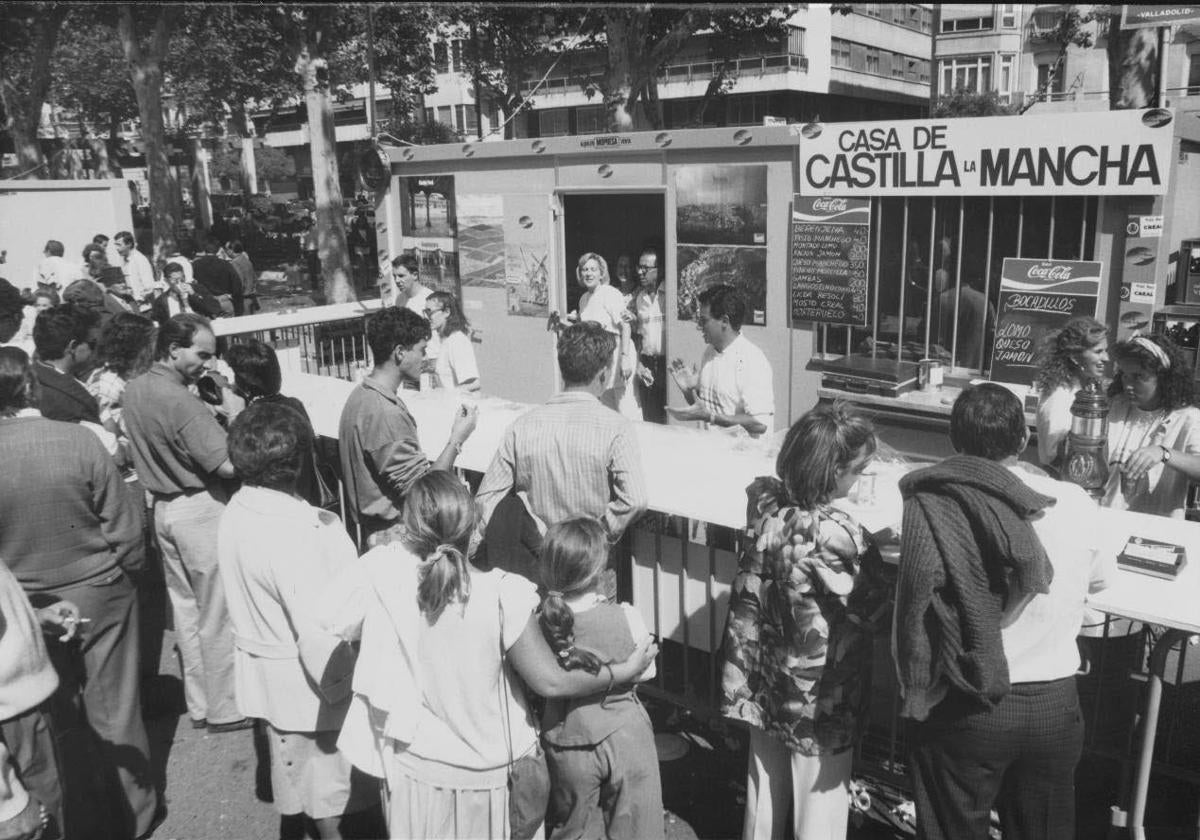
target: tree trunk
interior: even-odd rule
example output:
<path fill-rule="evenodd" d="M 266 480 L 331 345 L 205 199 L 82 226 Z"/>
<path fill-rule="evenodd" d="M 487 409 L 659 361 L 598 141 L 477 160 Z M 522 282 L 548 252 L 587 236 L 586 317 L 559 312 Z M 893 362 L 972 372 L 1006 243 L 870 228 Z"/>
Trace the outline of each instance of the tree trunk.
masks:
<path fill-rule="evenodd" d="M 213 218 L 211 199 L 211 186 L 208 151 L 200 137 L 191 139 L 193 158 L 193 180 L 194 184 L 193 199 L 193 204 L 199 210 L 201 224 L 206 232 L 212 228 Z"/>
<path fill-rule="evenodd" d="M 618 9 L 605 14 L 607 46 L 607 65 L 602 84 L 602 93 L 608 119 L 608 131 L 616 133 L 634 131 L 633 109 L 636 102 L 636 92 L 630 46 L 631 26 L 624 16 L 631 14 L 629 10 Z"/>
<path fill-rule="evenodd" d="M 135 27 L 132 4 L 121 4 L 118 27 L 138 107 L 148 173 L 149 195 L 154 245 L 154 263 L 162 266 L 167 255 L 177 251 L 176 222 L 180 217 L 178 206 L 178 186 L 169 163 L 162 104 L 163 75 L 161 63 L 166 54 L 171 28 L 179 7 L 165 5 L 159 7 L 148 49 L 143 50 Z"/>
<path fill-rule="evenodd" d="M 1157 63 L 1157 32 L 1154 28 L 1119 29 L 1119 15 L 1111 15 L 1107 49 L 1109 72 L 1109 91 L 1110 109 L 1135 109 L 1151 107 L 1154 103 L 1158 72 Z"/>
<path fill-rule="evenodd" d="M 326 304 L 349 302 L 357 299 L 351 279 L 351 268 L 343 212 L 343 201 L 339 178 L 332 96 L 328 83 L 321 78 L 326 72 L 326 61 L 319 56 L 311 43 L 305 43 L 295 65 L 304 87 L 310 139 L 318 250 Z"/>
<path fill-rule="evenodd" d="M 12 139 L 18 163 L 17 171 L 22 178 L 43 178 L 47 176 L 45 159 L 38 138 L 43 106 L 49 93 L 51 82 L 50 64 L 63 23 L 69 11 L 65 4 L 55 4 L 37 18 L 33 34 L 32 61 L 28 81 L 19 81 L 12 76 L 3 55 L 0 53 L 0 104 L 7 115 L 6 124 L 0 126 L 6 129 Z"/>

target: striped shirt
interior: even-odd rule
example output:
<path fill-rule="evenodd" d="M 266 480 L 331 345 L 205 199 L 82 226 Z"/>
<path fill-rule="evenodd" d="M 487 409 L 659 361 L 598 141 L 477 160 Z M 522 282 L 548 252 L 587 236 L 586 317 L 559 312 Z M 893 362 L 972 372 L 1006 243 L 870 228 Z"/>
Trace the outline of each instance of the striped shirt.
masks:
<path fill-rule="evenodd" d="M 527 492 L 532 513 L 548 524 L 583 516 L 601 519 L 612 541 L 617 540 L 631 522 L 646 509 L 648 503 L 640 457 L 632 423 L 585 391 L 566 391 L 517 419 L 506 433 L 477 493 L 485 525 L 495 507 L 510 491 Z"/>

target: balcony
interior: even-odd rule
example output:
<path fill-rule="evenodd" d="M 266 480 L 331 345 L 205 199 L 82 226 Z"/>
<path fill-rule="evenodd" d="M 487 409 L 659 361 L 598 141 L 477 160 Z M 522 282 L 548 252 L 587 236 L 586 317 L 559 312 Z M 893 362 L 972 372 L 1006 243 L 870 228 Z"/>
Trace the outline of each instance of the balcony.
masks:
<path fill-rule="evenodd" d="M 771 73 L 796 71 L 808 73 L 809 63 L 807 56 L 787 53 L 743 57 L 731 62 L 731 72 L 737 76 L 751 75 L 761 77 Z M 709 81 L 718 73 L 723 65 L 721 61 L 704 61 L 690 63 L 667 65 L 659 70 L 658 76 L 659 82 L 678 82 Z M 560 76 L 547 78 L 538 88 L 539 92 L 565 92 L 579 85 L 579 78 L 600 74 L 603 69 L 597 67 L 587 71 L 582 71 L 576 77 Z M 528 80 L 522 84 L 522 93 L 527 95 L 533 91 L 537 80 Z"/>
<path fill-rule="evenodd" d="M 1047 6 L 1035 10 L 1032 14 L 1027 26 L 1028 37 L 1031 42 L 1045 42 L 1052 39 L 1063 17 L 1067 7 L 1063 6 Z"/>

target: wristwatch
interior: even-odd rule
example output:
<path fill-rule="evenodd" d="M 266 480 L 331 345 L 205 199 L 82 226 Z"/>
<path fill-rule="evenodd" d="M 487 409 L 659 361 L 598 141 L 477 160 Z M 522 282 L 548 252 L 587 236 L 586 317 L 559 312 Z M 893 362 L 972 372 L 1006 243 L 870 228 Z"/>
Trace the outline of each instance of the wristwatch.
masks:
<path fill-rule="evenodd" d="M 1171 458 L 1171 450 L 1164 445 L 1160 445 L 1162 452 L 1161 462 L 1165 463 L 1169 462 Z"/>

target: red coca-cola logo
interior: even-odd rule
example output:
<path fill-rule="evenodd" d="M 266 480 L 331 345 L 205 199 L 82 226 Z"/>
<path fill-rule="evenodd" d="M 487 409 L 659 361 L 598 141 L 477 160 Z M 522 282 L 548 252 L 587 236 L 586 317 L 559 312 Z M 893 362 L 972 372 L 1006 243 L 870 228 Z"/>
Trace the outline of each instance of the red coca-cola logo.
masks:
<path fill-rule="evenodd" d="M 1030 279 L 1037 279 L 1051 281 L 1069 280 L 1071 277 L 1071 267 L 1063 265 L 1050 266 L 1034 265 L 1028 270 L 1027 277 Z"/>
<path fill-rule="evenodd" d="M 848 201 L 844 198 L 820 198 L 813 201 L 813 211 L 827 212 L 831 213 L 836 212 L 844 212 L 848 207 Z"/>

